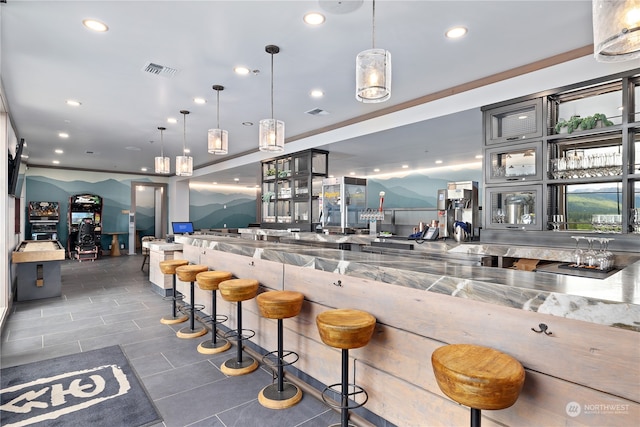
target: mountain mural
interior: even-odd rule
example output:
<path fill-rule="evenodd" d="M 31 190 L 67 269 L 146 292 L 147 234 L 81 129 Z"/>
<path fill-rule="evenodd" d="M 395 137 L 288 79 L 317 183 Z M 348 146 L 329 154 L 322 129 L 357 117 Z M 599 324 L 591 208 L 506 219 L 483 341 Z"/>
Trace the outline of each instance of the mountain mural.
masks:
<path fill-rule="evenodd" d="M 190 206 L 190 218 L 194 225 L 194 229 L 229 228 L 243 228 L 248 226 L 248 224 L 256 222 L 256 200 L 236 200 L 226 203 L 226 210 L 223 204 L 216 203 L 205 206 Z"/>

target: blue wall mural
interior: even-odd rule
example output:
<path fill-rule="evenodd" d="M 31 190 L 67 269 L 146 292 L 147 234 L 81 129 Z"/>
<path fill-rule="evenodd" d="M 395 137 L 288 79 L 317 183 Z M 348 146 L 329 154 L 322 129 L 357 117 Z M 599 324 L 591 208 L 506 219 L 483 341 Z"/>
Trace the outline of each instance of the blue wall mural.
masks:
<path fill-rule="evenodd" d="M 152 182 L 149 178 L 137 176 L 62 170 L 32 168 L 26 178 L 26 201 L 58 201 L 60 205 L 60 221 L 58 225 L 59 241 L 67 248 L 68 232 L 68 211 L 69 197 L 78 194 L 94 194 L 103 198 L 102 224 L 103 232 L 128 232 L 128 215 L 121 212 L 130 210 L 131 196 L 131 181 Z M 107 249 L 111 243 L 111 236 L 103 235 L 101 243 L 103 249 Z M 119 242 L 128 246 L 128 234 L 119 235 Z M 25 236 L 30 237 L 31 230 L 29 224 L 26 224 Z"/>
<path fill-rule="evenodd" d="M 256 201 L 257 197 L 255 189 L 246 189 L 246 191 L 239 191 L 233 188 L 224 188 L 220 186 L 195 185 L 190 186 L 190 219 L 193 223 L 195 229 L 232 228 L 245 228 L 251 223 L 256 223 Z"/>
<path fill-rule="evenodd" d="M 482 171 L 481 162 L 461 169 L 442 168 L 427 172 L 414 172 L 401 176 L 391 176 L 387 178 L 367 178 L 367 208 L 377 208 L 379 203 L 379 194 L 381 190 L 385 192 L 384 208 L 436 208 L 437 189 L 446 189 L 448 182 L 475 181 L 479 183 L 479 204 L 482 205 Z"/>

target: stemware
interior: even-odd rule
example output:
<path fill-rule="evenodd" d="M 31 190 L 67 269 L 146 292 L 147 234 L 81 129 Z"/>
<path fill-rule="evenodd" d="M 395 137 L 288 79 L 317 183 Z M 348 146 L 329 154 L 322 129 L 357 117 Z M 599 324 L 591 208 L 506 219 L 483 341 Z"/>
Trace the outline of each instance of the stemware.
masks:
<path fill-rule="evenodd" d="M 576 246 L 572 254 L 572 258 L 573 264 L 577 267 L 583 265 L 583 251 L 579 246 L 580 240 L 584 239 L 584 237 L 582 236 L 571 236 L 571 238 L 575 239 L 576 243 Z"/>
<path fill-rule="evenodd" d="M 588 249 L 587 250 L 584 254 L 584 264 L 589 267 L 598 267 L 597 264 L 597 255 L 593 248 L 593 242 L 595 238 L 593 237 L 584 237 L 587 241 L 588 245 Z"/>

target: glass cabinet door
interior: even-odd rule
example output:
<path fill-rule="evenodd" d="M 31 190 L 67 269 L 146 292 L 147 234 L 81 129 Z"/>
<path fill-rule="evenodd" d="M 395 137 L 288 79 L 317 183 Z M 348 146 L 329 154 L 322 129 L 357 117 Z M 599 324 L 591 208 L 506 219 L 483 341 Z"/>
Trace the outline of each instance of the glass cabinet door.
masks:
<path fill-rule="evenodd" d="M 542 136 L 543 123 L 542 110 L 542 99 L 538 98 L 532 100 L 493 109 L 486 112 L 485 117 L 485 127 L 486 135 L 485 140 L 487 144 L 518 141 L 522 141 L 533 138 Z"/>
<path fill-rule="evenodd" d="M 504 147 L 487 150 L 485 160 L 486 182 L 492 182 L 530 181 L 537 180 L 541 180 L 543 176 L 542 165 L 541 142 L 522 144 L 514 146 Z"/>
<path fill-rule="evenodd" d="M 502 229 L 541 230 L 543 221 L 541 219 L 542 205 L 542 185 L 532 185 L 530 186 L 506 187 L 499 187 L 487 188 L 485 191 L 485 206 L 490 207 L 485 212 L 485 224 L 487 228 Z"/>

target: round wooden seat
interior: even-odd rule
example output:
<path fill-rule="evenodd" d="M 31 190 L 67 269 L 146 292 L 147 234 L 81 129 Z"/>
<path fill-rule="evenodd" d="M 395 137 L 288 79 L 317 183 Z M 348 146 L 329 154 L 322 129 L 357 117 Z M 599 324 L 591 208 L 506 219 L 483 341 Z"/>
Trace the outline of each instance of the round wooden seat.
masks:
<path fill-rule="evenodd" d="M 297 316 L 301 311 L 304 295 L 298 292 L 284 290 L 286 291 L 271 291 L 262 293 L 257 296 L 257 302 L 262 316 L 266 318 L 275 319 L 283 319 Z"/>
<path fill-rule="evenodd" d="M 203 272 L 208 271 L 208 267 L 205 265 L 200 265 L 194 264 L 196 265 L 183 265 L 176 268 L 176 274 L 179 279 L 184 282 L 195 282 L 197 274 Z"/>
<path fill-rule="evenodd" d="M 239 302 L 252 299 L 256 296 L 259 286 L 259 282 L 254 279 L 232 279 L 221 282 L 218 287 L 223 299 L 230 302 Z"/>
<path fill-rule="evenodd" d="M 431 358 L 434 372 L 437 382 L 442 392 L 453 400 L 471 408 L 485 410 L 496 410 L 508 408 L 515 403 L 523 386 L 525 374 L 523 367 L 516 359 L 495 349 L 469 344 L 457 344 L 440 347 L 434 351 Z"/>
<path fill-rule="evenodd" d="M 188 265 L 188 260 L 180 259 L 174 259 L 172 260 L 165 260 L 159 262 L 160 269 L 163 274 L 174 274 L 177 267 L 181 266 Z"/>
<path fill-rule="evenodd" d="M 218 290 L 218 286 L 221 282 L 232 279 L 233 276 L 231 272 L 225 271 L 206 271 L 196 274 L 196 280 L 198 285 L 200 289 L 213 291 Z"/>
<path fill-rule="evenodd" d="M 343 349 L 353 349 L 362 347 L 368 344 L 373 334 L 376 321 L 375 317 L 368 313 L 363 311 L 352 309 L 335 309 L 320 313 L 316 318 L 316 322 L 322 341 L 331 347 Z"/>

